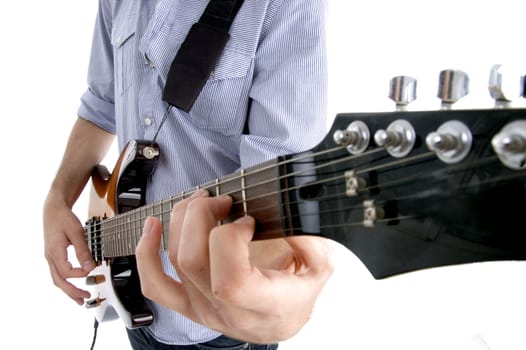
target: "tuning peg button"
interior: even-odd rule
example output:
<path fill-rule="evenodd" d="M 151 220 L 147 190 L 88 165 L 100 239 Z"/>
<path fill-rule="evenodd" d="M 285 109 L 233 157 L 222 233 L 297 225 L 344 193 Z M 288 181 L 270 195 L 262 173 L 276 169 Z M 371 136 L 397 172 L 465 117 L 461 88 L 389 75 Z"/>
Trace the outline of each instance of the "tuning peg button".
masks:
<path fill-rule="evenodd" d="M 397 110 L 405 110 L 408 104 L 416 100 L 417 96 L 417 80 L 411 77 L 407 76 L 399 76 L 393 77 L 390 81 L 389 98 L 395 102 Z"/>
<path fill-rule="evenodd" d="M 521 76 L 520 81 L 520 97 L 525 98 L 526 98 L 526 76 Z"/>
<path fill-rule="evenodd" d="M 442 103 L 442 109 L 450 109 L 452 105 L 462 98 L 466 96 L 469 92 L 469 79 L 468 75 L 464 72 L 459 70 L 452 70 L 450 69 L 441 71 L 439 75 L 439 84 L 437 96 L 441 99 Z"/>
<path fill-rule="evenodd" d="M 504 67 L 500 64 L 496 64 L 491 68 L 488 87 L 490 95 L 495 101 L 495 107 L 509 107 L 512 101 L 512 99 L 518 96 L 524 97 L 525 92 L 524 91 L 525 86 L 524 77 L 521 77 L 518 72 L 509 67 Z"/>

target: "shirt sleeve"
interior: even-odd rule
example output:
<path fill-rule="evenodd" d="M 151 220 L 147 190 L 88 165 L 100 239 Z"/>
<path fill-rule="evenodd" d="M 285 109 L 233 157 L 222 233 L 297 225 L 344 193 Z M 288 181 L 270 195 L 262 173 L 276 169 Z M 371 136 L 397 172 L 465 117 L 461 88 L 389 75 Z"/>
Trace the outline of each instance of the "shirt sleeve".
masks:
<path fill-rule="evenodd" d="M 77 112 L 78 116 L 91 122 L 109 132 L 115 134 L 116 130 L 115 123 L 114 90 L 113 55 L 113 51 L 111 41 L 112 19 L 111 1 L 105 0 L 100 0 L 93 37 L 88 72 L 88 88 L 82 96 L 80 106 Z"/>
<path fill-rule="evenodd" d="M 251 100 L 248 118 L 248 133 L 242 136 L 240 148 L 241 166 L 245 168 L 280 155 L 303 151 L 317 144 L 325 135 L 327 127 L 327 72 L 326 37 L 326 0 L 284 0 L 267 17 L 268 22 L 264 24 L 261 41 L 256 52 L 253 84 L 250 91 Z"/>

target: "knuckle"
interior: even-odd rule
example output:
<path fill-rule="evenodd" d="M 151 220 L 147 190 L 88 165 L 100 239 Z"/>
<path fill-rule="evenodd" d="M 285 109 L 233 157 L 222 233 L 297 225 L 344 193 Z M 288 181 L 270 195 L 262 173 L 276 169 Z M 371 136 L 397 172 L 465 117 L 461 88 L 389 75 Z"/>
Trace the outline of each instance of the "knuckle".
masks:
<path fill-rule="evenodd" d="M 207 205 L 208 202 L 206 198 L 196 198 L 189 202 L 187 206 L 187 212 L 191 215 L 196 212 L 201 212 L 206 209 Z"/>
<path fill-rule="evenodd" d="M 196 254 L 191 254 L 188 252 L 184 252 L 184 251 L 177 254 L 177 256 L 173 258 L 175 259 L 176 263 L 175 265 L 179 267 L 183 272 L 189 273 L 198 272 L 201 268 L 202 263 L 201 263 L 200 259 L 197 258 Z"/>

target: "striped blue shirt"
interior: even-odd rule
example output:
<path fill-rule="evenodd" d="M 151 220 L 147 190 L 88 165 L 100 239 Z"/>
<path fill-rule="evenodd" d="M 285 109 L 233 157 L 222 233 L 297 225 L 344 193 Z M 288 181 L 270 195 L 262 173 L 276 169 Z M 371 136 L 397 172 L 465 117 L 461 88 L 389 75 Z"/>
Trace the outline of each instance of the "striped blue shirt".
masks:
<path fill-rule="evenodd" d="M 245 0 L 230 30 L 231 37 L 223 54 L 190 112 L 186 113 L 173 107 L 157 138 L 162 155 L 147 191 L 147 201 L 161 200 L 211 180 L 280 155 L 306 150 L 321 140 L 326 131 L 327 81 L 325 24 L 326 0 Z M 171 62 L 192 24 L 198 21 L 208 2 L 204 0 L 100 0 L 93 40 L 88 76 L 88 88 L 81 98 L 78 115 L 117 135 L 120 150 L 132 139 L 152 139 L 158 130 L 166 108 L 161 96 Z M 157 304 L 152 304 L 155 321 L 148 329 L 159 341 L 170 344 L 189 344 L 207 341 L 217 337 L 217 333 Z M 162 258 L 165 272 L 177 276 L 164 252 Z"/>

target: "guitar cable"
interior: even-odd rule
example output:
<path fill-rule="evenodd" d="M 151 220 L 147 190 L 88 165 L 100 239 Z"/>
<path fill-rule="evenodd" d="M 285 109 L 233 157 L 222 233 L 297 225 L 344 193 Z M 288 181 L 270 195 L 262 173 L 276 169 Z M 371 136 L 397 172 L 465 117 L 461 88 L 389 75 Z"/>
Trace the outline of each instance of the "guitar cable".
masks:
<path fill-rule="evenodd" d="M 92 342 L 90 349 L 91 350 L 93 350 L 95 345 L 99 323 L 95 317 L 94 324 L 94 330 Z"/>

